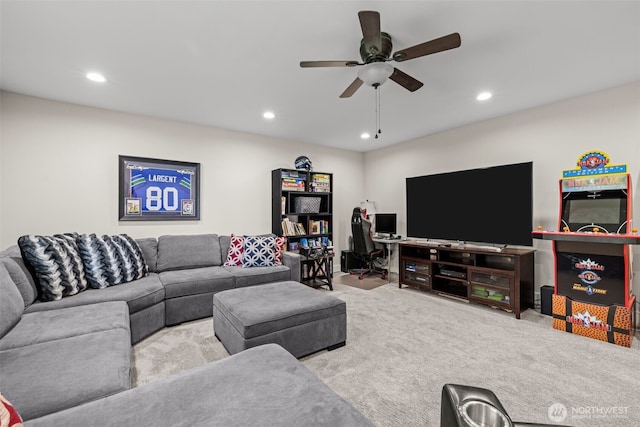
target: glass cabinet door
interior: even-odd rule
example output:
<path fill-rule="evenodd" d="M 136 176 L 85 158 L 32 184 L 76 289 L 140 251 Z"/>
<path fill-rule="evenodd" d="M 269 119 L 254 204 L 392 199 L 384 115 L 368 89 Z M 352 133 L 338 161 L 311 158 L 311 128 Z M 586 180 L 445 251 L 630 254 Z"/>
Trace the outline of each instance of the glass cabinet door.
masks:
<path fill-rule="evenodd" d="M 510 304 L 511 300 L 511 292 L 513 280 L 513 275 L 509 273 L 498 273 L 494 271 L 489 272 L 470 270 L 470 297 L 481 300 L 506 304 Z"/>
<path fill-rule="evenodd" d="M 423 263 L 414 261 L 404 260 L 403 263 L 403 277 L 404 281 L 411 285 L 417 285 L 426 288 L 430 288 L 430 263 Z"/>

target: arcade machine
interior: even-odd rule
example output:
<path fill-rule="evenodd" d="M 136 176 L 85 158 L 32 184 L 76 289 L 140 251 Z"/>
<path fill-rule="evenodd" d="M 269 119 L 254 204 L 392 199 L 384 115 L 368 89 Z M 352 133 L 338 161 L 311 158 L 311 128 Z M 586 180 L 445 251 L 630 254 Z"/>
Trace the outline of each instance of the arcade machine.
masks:
<path fill-rule="evenodd" d="M 634 310 L 635 298 L 632 287 L 633 271 L 632 245 L 640 244 L 640 237 L 632 226 L 632 203 L 631 178 L 625 165 L 609 165 L 609 158 L 604 152 L 594 151 L 583 154 L 578 160 L 576 169 L 563 171 L 563 176 L 559 183 L 560 197 L 560 207 L 558 231 L 542 231 L 540 227 L 531 234 L 535 238 L 552 241 L 555 266 L 555 279 L 552 306 L 554 328 L 560 330 L 623 346 L 630 347 L 634 332 Z"/>

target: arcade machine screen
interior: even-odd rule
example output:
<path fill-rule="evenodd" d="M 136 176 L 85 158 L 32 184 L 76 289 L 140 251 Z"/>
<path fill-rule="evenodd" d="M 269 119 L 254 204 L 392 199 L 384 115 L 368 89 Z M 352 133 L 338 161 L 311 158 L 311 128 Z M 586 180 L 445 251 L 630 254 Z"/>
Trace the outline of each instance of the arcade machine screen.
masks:
<path fill-rule="evenodd" d="M 627 201 L 626 197 L 621 197 L 620 191 L 611 191 L 613 192 L 590 193 L 586 194 L 582 193 L 570 193 L 570 197 L 563 201 L 562 227 L 568 227 L 570 231 L 593 231 L 592 227 L 598 227 L 600 232 L 617 233 L 622 233 L 626 232 L 627 219 Z"/>

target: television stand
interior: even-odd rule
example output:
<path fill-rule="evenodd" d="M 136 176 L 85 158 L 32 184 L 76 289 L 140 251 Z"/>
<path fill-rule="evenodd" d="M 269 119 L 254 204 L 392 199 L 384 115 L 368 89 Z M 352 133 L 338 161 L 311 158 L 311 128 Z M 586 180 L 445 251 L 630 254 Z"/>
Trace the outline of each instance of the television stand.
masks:
<path fill-rule="evenodd" d="M 474 249 L 490 251 L 495 252 L 502 252 L 503 248 L 498 247 L 494 246 L 485 245 L 467 244 L 463 244 L 462 247 L 464 249 L 468 248 L 473 250 Z"/>
<path fill-rule="evenodd" d="M 436 241 L 432 246 L 418 241 L 407 241 L 399 244 L 399 288 L 403 285 L 472 303 L 485 305 L 512 312 L 518 320 L 521 312 L 534 306 L 534 249 L 502 248 L 476 245 L 454 246 L 440 246 Z"/>

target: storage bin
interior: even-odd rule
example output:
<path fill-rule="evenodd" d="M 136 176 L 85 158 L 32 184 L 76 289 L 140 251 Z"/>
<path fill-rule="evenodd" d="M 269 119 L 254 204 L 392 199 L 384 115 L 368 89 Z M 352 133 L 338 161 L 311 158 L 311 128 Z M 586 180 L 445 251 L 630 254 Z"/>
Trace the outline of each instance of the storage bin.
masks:
<path fill-rule="evenodd" d="M 320 211 L 321 197 L 299 197 L 295 199 L 295 213 L 319 213 Z"/>

